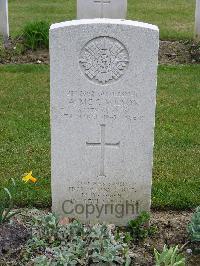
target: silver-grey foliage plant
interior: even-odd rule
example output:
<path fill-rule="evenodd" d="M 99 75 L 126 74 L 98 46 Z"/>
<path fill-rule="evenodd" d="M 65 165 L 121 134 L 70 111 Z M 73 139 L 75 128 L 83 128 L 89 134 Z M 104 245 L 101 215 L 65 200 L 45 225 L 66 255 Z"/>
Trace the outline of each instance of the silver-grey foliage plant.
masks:
<path fill-rule="evenodd" d="M 191 221 L 188 226 L 187 229 L 190 236 L 192 242 L 200 242 L 200 205 L 196 210 L 196 211 L 193 215 Z"/>
<path fill-rule="evenodd" d="M 98 225 L 90 226 L 83 225 L 77 221 L 75 221 L 66 225 L 60 225 L 58 218 L 53 214 L 50 213 L 43 217 L 39 217 L 35 218 L 32 227 L 32 239 L 29 240 L 27 244 L 25 253 L 23 254 L 24 262 L 32 261 L 36 265 L 52 265 L 50 266 L 59 265 L 59 266 L 66 265 L 88 265 L 91 263 L 109 263 L 109 265 L 124 265 L 128 266 L 131 262 L 130 258 L 128 255 L 128 246 L 123 242 L 123 238 L 115 240 L 114 233 L 107 225 Z"/>

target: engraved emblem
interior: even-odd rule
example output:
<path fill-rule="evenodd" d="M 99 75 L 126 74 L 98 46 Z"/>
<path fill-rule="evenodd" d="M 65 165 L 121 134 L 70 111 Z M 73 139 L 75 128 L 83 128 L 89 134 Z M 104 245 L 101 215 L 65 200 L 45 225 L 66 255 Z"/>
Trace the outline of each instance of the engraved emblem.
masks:
<path fill-rule="evenodd" d="M 129 62 L 129 57 L 128 52 L 125 46 L 117 40 L 113 38 L 109 37 L 98 37 L 88 42 L 81 51 L 80 58 L 79 62 L 84 73 L 90 80 L 103 85 L 107 84 L 119 79 L 125 72 Z"/>

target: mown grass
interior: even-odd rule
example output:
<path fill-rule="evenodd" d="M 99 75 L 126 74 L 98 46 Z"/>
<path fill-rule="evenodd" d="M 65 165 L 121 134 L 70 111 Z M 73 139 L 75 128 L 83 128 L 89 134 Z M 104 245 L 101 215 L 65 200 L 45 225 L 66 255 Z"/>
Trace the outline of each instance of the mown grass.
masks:
<path fill-rule="evenodd" d="M 47 206 L 50 202 L 50 142 L 49 119 L 49 68 L 45 66 L 24 65 L 14 66 L 8 66 L 0 67 L 0 122 L 1 126 L 0 141 L 0 186 L 11 177 L 21 181 L 21 175 L 29 170 L 33 170 L 33 175 L 41 179 L 40 184 L 42 189 L 32 189 L 34 186 L 28 186 L 17 181 L 18 186 L 17 203 L 30 205 L 34 204 Z"/>
<path fill-rule="evenodd" d="M 194 32 L 194 22 L 195 0 L 128 0 L 128 18 L 130 19 L 142 21 L 158 25 L 160 29 L 160 35 L 161 39 L 192 39 Z M 11 35 L 15 35 L 20 33 L 26 23 L 29 22 L 41 20 L 46 20 L 52 23 L 59 22 L 76 18 L 76 0 L 13 0 L 9 2 L 9 7 Z"/>
<path fill-rule="evenodd" d="M 34 206 L 33 205 L 45 207 L 51 205 L 50 190 L 50 140 L 49 117 L 49 66 L 34 65 L 9 65 L 11 66 L 0 66 L 0 123 L 1 127 L 0 140 L 0 187 L 6 184 L 7 180 L 12 177 L 17 180 L 18 192 L 15 197 L 18 205 Z M 200 66 L 195 65 L 193 66 L 160 66 L 158 78 L 158 91 L 155 140 L 153 189 L 153 207 L 159 208 L 182 209 L 191 208 L 200 204 L 200 166 L 199 162 L 200 148 L 199 128 L 200 120 L 199 113 L 200 103 L 200 83 L 199 76 Z M 35 185 L 21 183 L 21 175 L 29 170 L 33 170 L 33 175 L 39 178 L 39 183 Z"/>
<path fill-rule="evenodd" d="M 199 77 L 200 65 L 186 66 L 160 66 L 158 74 L 158 93 L 156 119 L 155 145 L 154 162 L 153 205 L 156 207 L 185 208 L 200 204 L 200 162 L 199 164 L 200 155 L 200 81 Z"/>
<path fill-rule="evenodd" d="M 179 39 L 192 39 L 194 35 L 195 8 L 195 0 L 129 0 L 128 18 L 146 22 L 153 24 L 158 25 L 160 29 L 160 39 L 168 39 L 172 40 Z"/>
<path fill-rule="evenodd" d="M 22 30 L 26 23 L 38 21 L 45 20 L 51 23 L 61 22 L 62 21 L 71 20 L 75 18 L 76 10 L 75 3 L 77 2 L 74 0 L 19 0 L 12 0 L 9 4 L 9 10 L 10 26 L 11 34 L 15 35 L 20 34 Z"/>

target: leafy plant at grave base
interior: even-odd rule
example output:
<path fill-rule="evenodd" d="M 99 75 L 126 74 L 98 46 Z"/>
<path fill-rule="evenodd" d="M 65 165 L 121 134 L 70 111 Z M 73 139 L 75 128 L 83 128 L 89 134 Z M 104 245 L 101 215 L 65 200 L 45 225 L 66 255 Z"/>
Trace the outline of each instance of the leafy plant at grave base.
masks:
<path fill-rule="evenodd" d="M 32 239 L 28 240 L 22 259 L 24 263 L 31 260 L 36 265 L 86 265 L 97 262 L 104 263 L 117 263 L 121 265 L 130 265 L 131 261 L 130 257 L 128 255 L 128 246 L 123 241 L 123 237 L 116 241 L 113 232 L 105 225 L 99 225 L 90 226 L 83 225 L 77 221 L 66 225 L 60 225 L 58 217 L 55 215 L 50 213 L 42 217 L 36 217 L 32 222 Z"/>
<path fill-rule="evenodd" d="M 196 62 L 200 62 L 200 46 L 199 42 L 194 42 L 196 43 L 192 43 L 192 45 L 190 47 L 190 53 L 193 61 L 194 60 Z"/>
<path fill-rule="evenodd" d="M 200 205 L 196 210 L 196 212 L 194 213 L 190 222 L 188 225 L 187 230 L 191 239 L 192 242 L 200 242 Z"/>
<path fill-rule="evenodd" d="M 156 249 L 154 249 L 154 253 L 156 262 L 156 266 L 183 266 L 187 265 L 185 263 L 186 261 L 182 254 L 179 254 L 179 250 L 178 246 L 174 247 L 167 248 L 167 247 L 165 244 L 163 250 L 160 254 Z"/>
<path fill-rule="evenodd" d="M 130 242 L 132 240 L 135 242 L 137 242 L 146 238 L 156 233 L 157 229 L 155 226 L 153 226 L 149 225 L 150 215 L 150 214 L 146 212 L 142 212 L 138 217 L 133 220 L 130 220 L 128 223 L 127 228 L 127 232 L 128 232 L 125 236 L 125 240 L 126 242 Z"/>
<path fill-rule="evenodd" d="M 0 224 L 6 223 L 7 222 L 15 215 L 21 211 L 12 212 L 11 210 L 13 209 L 13 198 L 11 193 L 9 189 L 7 188 L 3 188 L 4 192 L 3 198 L 1 199 L 0 210 Z M 14 179 L 11 179 L 12 181 L 13 186 L 15 187 L 15 183 Z"/>
<path fill-rule="evenodd" d="M 48 48 L 49 46 L 49 29 L 50 25 L 48 22 L 44 21 L 39 21 L 37 22 L 32 22 L 25 25 L 22 35 L 24 40 L 24 44 L 27 49 L 35 50 L 39 48 Z"/>

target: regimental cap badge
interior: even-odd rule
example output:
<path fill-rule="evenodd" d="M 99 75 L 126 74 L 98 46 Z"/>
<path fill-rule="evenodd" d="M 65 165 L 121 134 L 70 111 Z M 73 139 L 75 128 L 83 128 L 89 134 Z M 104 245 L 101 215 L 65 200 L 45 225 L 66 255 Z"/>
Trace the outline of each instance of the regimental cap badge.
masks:
<path fill-rule="evenodd" d="M 129 62 L 129 57 L 128 52 L 126 48 L 122 43 L 115 39 L 110 37 L 99 37 L 89 41 L 83 48 L 80 54 L 80 58 L 79 62 L 84 73 L 87 78 L 96 83 L 103 85 L 110 83 L 117 80 L 124 74 Z"/>

